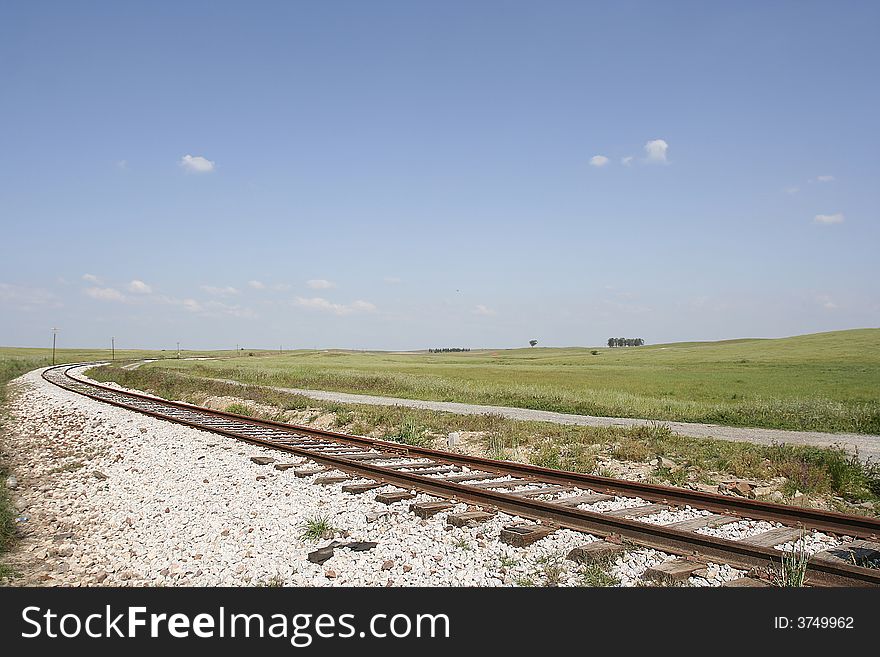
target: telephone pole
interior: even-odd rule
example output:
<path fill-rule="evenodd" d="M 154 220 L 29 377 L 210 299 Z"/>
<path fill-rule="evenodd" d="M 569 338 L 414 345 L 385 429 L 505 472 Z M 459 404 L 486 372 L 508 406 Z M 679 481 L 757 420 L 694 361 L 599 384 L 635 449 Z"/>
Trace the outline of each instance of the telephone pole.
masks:
<path fill-rule="evenodd" d="M 52 328 L 53 338 L 52 363 L 52 365 L 55 365 L 56 355 L 56 339 L 57 333 L 59 329 L 54 327 Z"/>
<path fill-rule="evenodd" d="M 111 360 L 115 362 L 115 337 L 111 335 Z"/>

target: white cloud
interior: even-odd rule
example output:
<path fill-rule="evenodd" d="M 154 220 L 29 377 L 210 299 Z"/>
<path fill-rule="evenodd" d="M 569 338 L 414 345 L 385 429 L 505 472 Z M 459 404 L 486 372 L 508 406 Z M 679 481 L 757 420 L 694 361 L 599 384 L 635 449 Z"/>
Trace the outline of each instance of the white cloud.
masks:
<path fill-rule="evenodd" d="M 128 291 L 133 293 L 140 294 L 152 294 L 152 287 L 140 280 L 135 279 L 130 282 L 127 287 Z"/>
<path fill-rule="evenodd" d="M 215 168 L 215 162 L 209 160 L 201 156 L 194 156 L 187 154 L 181 158 L 178 165 L 188 172 L 197 173 L 207 173 L 212 172 Z"/>
<path fill-rule="evenodd" d="M 352 307 L 354 310 L 366 312 L 374 312 L 378 309 L 373 303 L 361 300 L 357 300 L 353 302 Z"/>
<path fill-rule="evenodd" d="M 340 316 L 350 314 L 356 312 L 375 312 L 377 309 L 375 305 L 369 302 L 361 300 L 357 300 L 349 305 L 335 303 L 331 302 L 326 299 L 318 297 L 309 298 L 297 297 L 294 304 L 303 307 L 322 311 L 331 312 Z"/>
<path fill-rule="evenodd" d="M 633 160 L 633 156 L 624 156 L 626 157 L 621 158 L 621 164 L 625 166 L 630 166 Z"/>
<path fill-rule="evenodd" d="M 230 296 L 239 294 L 239 290 L 231 286 L 221 287 L 206 285 L 201 285 L 200 288 L 207 293 L 214 296 Z"/>
<path fill-rule="evenodd" d="M 123 302 L 127 299 L 122 293 L 115 289 L 109 288 L 92 287 L 85 289 L 85 293 L 92 298 L 104 301 Z"/>
<path fill-rule="evenodd" d="M 82 280 L 84 280 L 88 282 L 96 284 L 100 284 L 100 280 L 97 276 L 87 273 L 82 275 Z"/>
<path fill-rule="evenodd" d="M 119 160 L 115 162 L 115 166 L 119 169 L 123 170 L 127 169 L 127 161 L 123 159 L 124 160 Z"/>
<path fill-rule="evenodd" d="M 601 155 L 594 155 L 590 160 L 590 165 L 596 167 L 602 167 L 606 165 L 609 161 L 608 157 Z"/>
<path fill-rule="evenodd" d="M 28 308 L 36 306 L 45 306 L 58 307 L 61 305 L 57 300 L 54 294 L 48 290 L 41 288 L 34 288 L 4 283 L 0 283 L 0 304 L 8 304 L 23 308 Z"/>
<path fill-rule="evenodd" d="M 257 315 L 249 308 L 243 307 L 239 305 L 232 305 L 213 300 L 204 304 L 201 310 L 208 316 L 227 315 L 242 318 L 255 318 Z"/>
<path fill-rule="evenodd" d="M 791 186 L 784 189 L 785 193 L 790 194 L 788 195 L 793 195 L 799 192 L 799 187 L 795 186 Z"/>
<path fill-rule="evenodd" d="M 382 280 L 387 284 L 399 284 L 403 281 L 398 277 L 391 276 L 387 276 Z"/>
<path fill-rule="evenodd" d="M 821 295 L 816 298 L 816 300 L 821 306 L 827 310 L 833 310 L 838 308 L 838 306 L 830 296 L 826 295 Z"/>
<path fill-rule="evenodd" d="M 815 223 L 824 224 L 836 224 L 843 223 L 845 218 L 842 213 L 837 213 L 833 214 L 819 214 L 815 215 L 814 220 Z"/>
<path fill-rule="evenodd" d="M 291 285 L 286 283 L 280 283 L 272 285 L 272 289 L 278 291 L 287 291 L 291 289 Z"/>
<path fill-rule="evenodd" d="M 835 177 L 832 175 L 821 175 L 816 177 L 817 182 L 831 182 L 835 180 Z"/>
<path fill-rule="evenodd" d="M 307 281 L 308 287 L 312 289 L 328 289 L 336 287 L 336 284 L 330 281 L 323 279 L 312 279 Z"/>
<path fill-rule="evenodd" d="M 492 316 L 496 314 L 496 311 L 482 304 L 477 304 L 473 312 L 474 314 L 482 316 Z"/>
<path fill-rule="evenodd" d="M 668 163 L 667 157 L 668 143 L 662 139 L 650 140 L 645 144 L 644 149 L 647 155 L 646 162 Z"/>
<path fill-rule="evenodd" d="M 266 288 L 265 284 L 259 281 L 255 280 L 252 280 L 248 282 L 248 284 L 251 288 L 261 290 Z"/>
<path fill-rule="evenodd" d="M 187 310 L 191 312 L 201 312 L 203 309 L 200 303 L 193 299 L 189 298 L 180 301 L 179 303 Z"/>

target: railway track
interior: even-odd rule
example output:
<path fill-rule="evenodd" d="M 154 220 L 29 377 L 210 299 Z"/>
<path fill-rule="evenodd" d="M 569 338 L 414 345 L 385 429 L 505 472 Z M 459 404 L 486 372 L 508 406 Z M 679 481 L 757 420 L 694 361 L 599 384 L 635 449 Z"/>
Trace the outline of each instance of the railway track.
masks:
<path fill-rule="evenodd" d="M 655 575 L 671 580 L 684 579 L 710 562 L 724 563 L 756 574 L 779 567 L 784 552 L 777 548 L 820 532 L 842 538 L 841 545 L 813 554 L 807 566 L 806 583 L 823 586 L 880 586 L 880 519 L 780 505 L 760 501 L 550 469 L 530 465 L 445 452 L 247 417 L 130 392 L 82 380 L 70 374 L 79 364 L 45 369 L 42 378 L 67 390 L 126 409 L 282 451 L 307 459 L 313 465 L 293 471 L 298 476 L 323 475 L 326 480 L 341 481 L 353 477 L 343 490 L 356 495 L 391 484 L 398 489 L 376 497 L 387 504 L 414 498 L 417 490 L 438 497 L 439 501 L 414 504 L 411 510 L 424 518 L 452 508 L 453 501 L 473 504 L 475 510 L 448 516 L 450 524 L 470 525 L 486 520 L 495 509 L 529 520 L 503 528 L 501 539 L 514 545 L 528 545 L 560 527 L 582 531 L 603 539 L 588 543 L 568 556 L 577 560 L 590 561 L 618 553 L 626 543 L 657 549 L 680 557 L 662 565 Z M 718 529 L 746 520 L 767 522 L 767 530 L 734 540 L 720 536 Z M 665 524 L 651 521 L 656 513 L 691 509 L 687 519 Z M 625 498 L 633 502 L 625 507 L 602 511 L 602 503 Z M 760 585 L 756 577 L 745 577 L 740 585 Z"/>

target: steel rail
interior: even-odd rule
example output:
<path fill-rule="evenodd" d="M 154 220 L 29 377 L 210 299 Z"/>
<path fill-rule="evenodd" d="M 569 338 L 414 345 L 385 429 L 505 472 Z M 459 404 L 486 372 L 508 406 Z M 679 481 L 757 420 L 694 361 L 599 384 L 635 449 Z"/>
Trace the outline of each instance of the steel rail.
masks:
<path fill-rule="evenodd" d="M 228 427 L 220 427 L 107 398 L 107 394 L 120 398 L 253 427 L 261 427 L 307 438 L 315 438 L 388 453 L 388 459 L 410 457 L 431 459 L 439 464 L 464 465 L 492 473 L 525 477 L 528 483 L 566 484 L 603 492 L 677 505 L 686 505 L 734 516 L 770 520 L 789 526 L 872 539 L 880 535 L 880 519 L 786 506 L 681 489 L 553 470 L 542 467 L 457 454 L 254 418 L 126 391 L 73 378 L 68 371 L 84 364 L 75 364 L 46 369 L 42 376 L 49 382 L 90 398 L 162 419 L 305 457 L 323 465 L 388 483 L 485 506 L 493 506 L 510 513 L 605 537 L 622 537 L 644 546 L 703 559 L 710 557 L 741 567 L 771 567 L 779 564 L 783 553 L 775 549 L 571 507 L 424 475 L 346 458 L 305 446 L 301 443 L 287 444 L 247 434 Z M 880 586 L 880 569 L 866 568 L 852 564 L 816 560 L 809 562 L 808 581 L 815 584 L 855 586 Z M 49 372 L 61 374 L 59 381 Z"/>

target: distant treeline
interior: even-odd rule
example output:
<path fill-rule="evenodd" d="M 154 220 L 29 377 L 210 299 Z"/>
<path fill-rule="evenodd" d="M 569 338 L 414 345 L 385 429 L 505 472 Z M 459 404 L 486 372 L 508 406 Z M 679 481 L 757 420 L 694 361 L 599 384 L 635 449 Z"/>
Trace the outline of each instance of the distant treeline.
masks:
<path fill-rule="evenodd" d="M 609 338 L 607 342 L 608 347 L 616 347 L 639 346 L 643 346 L 645 341 L 641 338 Z"/>
<path fill-rule="evenodd" d="M 429 347 L 428 352 L 431 353 L 438 353 L 461 352 L 468 352 L 471 350 L 468 348 L 442 348 L 430 349 Z"/>

